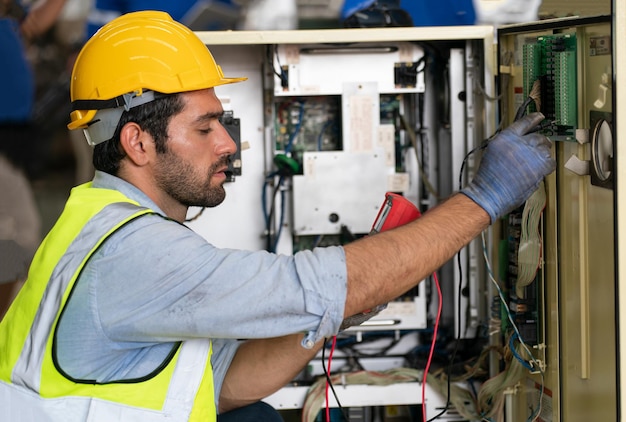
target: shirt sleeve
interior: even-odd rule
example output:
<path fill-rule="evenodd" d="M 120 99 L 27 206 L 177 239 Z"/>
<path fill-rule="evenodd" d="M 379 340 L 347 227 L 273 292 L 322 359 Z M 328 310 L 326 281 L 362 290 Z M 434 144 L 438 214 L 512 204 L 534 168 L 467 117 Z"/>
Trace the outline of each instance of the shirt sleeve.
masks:
<path fill-rule="evenodd" d="M 298 252 L 294 255 L 277 255 L 262 251 L 249 251 L 216 248 L 187 227 L 154 215 L 150 215 L 138 219 L 122 228 L 106 241 L 89 264 L 94 280 L 93 299 L 99 311 L 101 327 L 110 340 L 124 342 L 169 342 L 201 337 L 216 339 L 245 339 L 273 337 L 296 333 L 307 333 L 303 347 L 336 334 L 343 318 L 347 281 L 344 250 L 338 246 Z"/>

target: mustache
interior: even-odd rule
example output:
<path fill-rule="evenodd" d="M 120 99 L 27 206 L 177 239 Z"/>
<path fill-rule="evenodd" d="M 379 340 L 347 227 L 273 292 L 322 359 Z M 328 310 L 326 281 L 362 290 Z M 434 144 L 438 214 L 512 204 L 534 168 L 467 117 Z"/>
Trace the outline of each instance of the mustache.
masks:
<path fill-rule="evenodd" d="M 214 174 L 224 168 L 224 172 L 229 180 L 231 179 L 233 174 L 232 161 L 232 156 L 228 155 L 221 158 L 211 166 L 209 170 L 209 174 Z"/>
<path fill-rule="evenodd" d="M 222 168 L 223 167 L 230 167 L 232 163 L 232 156 L 228 155 L 223 157 L 213 164 L 211 167 L 212 172 L 214 172 L 218 169 Z"/>

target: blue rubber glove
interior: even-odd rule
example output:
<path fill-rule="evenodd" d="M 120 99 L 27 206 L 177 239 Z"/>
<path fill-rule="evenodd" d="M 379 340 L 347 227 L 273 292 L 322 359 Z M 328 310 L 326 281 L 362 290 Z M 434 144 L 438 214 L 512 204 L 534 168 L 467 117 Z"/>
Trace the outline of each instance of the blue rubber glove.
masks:
<path fill-rule="evenodd" d="M 537 189 L 540 182 L 545 176 L 553 172 L 556 167 L 556 163 L 551 154 L 551 140 L 538 133 L 527 133 L 539 125 L 544 118 L 542 114 L 537 112 L 528 115 L 509 126 L 489 141 L 481 159 L 477 172 L 470 184 L 460 191 L 484 209 L 490 216 L 492 223 L 524 202 Z"/>

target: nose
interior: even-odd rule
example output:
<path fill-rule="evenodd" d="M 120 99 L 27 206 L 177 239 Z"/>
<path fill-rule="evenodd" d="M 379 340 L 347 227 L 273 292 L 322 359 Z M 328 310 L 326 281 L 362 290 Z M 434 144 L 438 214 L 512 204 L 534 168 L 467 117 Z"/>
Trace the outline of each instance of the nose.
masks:
<path fill-rule="evenodd" d="M 218 138 L 216 144 L 216 153 L 219 155 L 226 155 L 230 156 L 236 153 L 238 148 L 236 143 L 223 123 L 220 122 L 220 129 Z"/>

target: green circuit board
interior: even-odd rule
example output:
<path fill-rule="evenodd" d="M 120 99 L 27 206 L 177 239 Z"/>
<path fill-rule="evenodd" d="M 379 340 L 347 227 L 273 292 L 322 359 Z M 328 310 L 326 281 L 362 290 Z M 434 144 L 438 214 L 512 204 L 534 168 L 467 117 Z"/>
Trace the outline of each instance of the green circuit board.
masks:
<path fill-rule="evenodd" d="M 523 47 L 523 91 L 529 94 L 535 81 L 539 80 L 541 85 L 540 110 L 545 116 L 548 123 L 542 132 L 553 140 L 568 141 L 575 141 L 575 133 L 577 126 L 577 43 L 575 34 L 556 34 L 558 35 L 540 36 L 533 40 L 529 40 Z M 532 103 L 529 111 L 537 111 L 537 105 Z"/>

